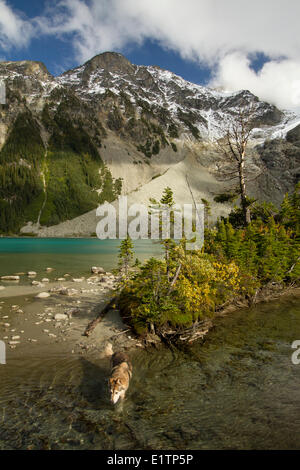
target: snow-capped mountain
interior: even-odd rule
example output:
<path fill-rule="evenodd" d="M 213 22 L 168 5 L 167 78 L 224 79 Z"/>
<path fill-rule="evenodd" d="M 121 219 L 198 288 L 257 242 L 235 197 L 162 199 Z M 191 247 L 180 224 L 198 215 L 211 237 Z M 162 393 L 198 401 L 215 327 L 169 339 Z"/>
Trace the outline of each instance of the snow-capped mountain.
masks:
<path fill-rule="evenodd" d="M 98 99 L 105 94 L 108 89 L 117 95 L 125 91 L 132 103 L 138 107 L 140 100 L 146 101 L 153 110 L 161 108 L 165 109 L 172 119 L 181 127 L 183 122 L 179 115 L 190 115 L 192 123 L 198 130 L 201 138 L 217 138 L 223 134 L 232 118 L 238 111 L 239 107 L 252 102 L 256 103 L 256 115 L 259 125 L 272 126 L 280 123 L 287 114 L 281 112 L 270 104 L 261 102 L 252 94 L 248 91 L 242 91 L 234 93 L 217 91 L 187 81 L 175 74 L 156 66 L 135 66 L 120 54 L 105 53 L 95 57 L 82 66 L 65 73 L 57 79 L 60 84 L 71 88 L 84 100 Z M 288 115 L 288 121 L 293 117 Z"/>
<path fill-rule="evenodd" d="M 85 154 L 101 169 L 106 162 L 106 180 L 90 182 L 92 178 L 88 177 L 87 191 L 97 192 L 105 198 L 108 191 L 111 199 L 121 191 L 127 194 L 140 191 L 140 199 L 147 185 L 158 187 L 160 182 L 166 183 L 166 175 L 179 165 L 183 173 L 192 169 L 193 175 L 200 171 L 205 180 L 212 182 L 202 191 L 195 177 L 194 188 L 199 194 L 212 202 L 215 195 L 228 189 L 223 176 L 227 163 L 216 151 L 214 141 L 224 134 L 242 106 L 253 104 L 255 111 L 253 118 L 256 127 L 253 132 L 248 167 L 250 178 L 249 187 L 252 194 L 279 202 L 284 192 L 290 190 L 299 176 L 300 152 L 298 141 L 288 139 L 289 133 L 300 127 L 300 117 L 261 101 L 247 90 L 234 93 L 211 89 L 191 83 L 169 71 L 153 66 L 139 66 L 132 64 L 119 53 L 104 53 L 93 58 L 81 66 L 68 71 L 57 77 L 52 76 L 41 62 L 0 62 L 0 79 L 6 83 L 7 105 L 0 105 L 0 169 L 10 181 L 13 177 L 10 169 L 13 161 L 15 166 L 26 164 L 35 169 L 35 181 L 24 208 L 23 222 L 38 222 L 44 225 L 52 225 L 90 210 L 85 197 L 73 208 L 61 212 L 58 218 L 53 217 L 58 203 L 55 194 L 55 181 L 51 182 L 51 175 L 57 179 L 62 178 L 59 159 L 81 158 L 77 170 L 85 181 L 83 159 Z M 19 197 L 6 187 L 0 190 L 0 201 L 13 201 Z M 41 192 L 49 191 L 52 183 L 52 206 L 44 208 Z M 43 186 L 45 179 L 45 166 L 51 174 L 47 189 Z M 34 149 L 26 144 L 30 141 L 30 134 L 35 145 Z M 222 214 L 223 208 L 216 207 L 216 215 Z M 35 207 L 34 211 L 26 211 L 26 206 Z M 37 152 L 37 156 L 32 160 L 32 153 Z M 5 208 L 8 215 L 11 208 Z M 120 189 L 120 177 L 123 181 Z"/>
<path fill-rule="evenodd" d="M 26 100 L 28 105 L 34 109 L 43 101 L 51 100 L 56 91 L 70 91 L 85 103 L 101 105 L 101 101 L 106 97 L 108 91 L 116 96 L 125 94 L 135 108 L 137 113 L 141 115 L 145 106 L 149 108 L 153 113 L 162 111 L 168 120 L 173 120 L 183 132 L 190 133 L 191 125 L 199 131 L 199 136 L 203 139 L 215 139 L 223 135 L 241 105 L 255 103 L 256 113 L 255 117 L 260 131 L 254 130 L 253 137 L 257 134 L 264 137 L 284 137 L 286 132 L 300 123 L 300 118 L 290 112 L 278 110 L 275 106 L 261 101 L 247 90 L 232 93 L 212 89 L 189 82 L 175 74 L 156 66 L 138 66 L 131 64 L 123 55 L 116 53 L 104 53 L 95 57 L 81 66 L 66 72 L 58 77 L 53 77 L 42 63 L 26 61 L 18 62 L 0 62 L 0 79 L 6 82 L 7 86 L 20 91 Z"/>

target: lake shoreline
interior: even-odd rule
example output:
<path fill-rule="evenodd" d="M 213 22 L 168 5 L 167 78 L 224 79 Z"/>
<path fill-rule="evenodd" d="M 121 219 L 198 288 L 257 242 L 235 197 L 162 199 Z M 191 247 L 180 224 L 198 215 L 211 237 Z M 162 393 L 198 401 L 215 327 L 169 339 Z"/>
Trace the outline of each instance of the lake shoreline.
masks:
<path fill-rule="evenodd" d="M 212 318 L 208 318 L 201 321 L 191 327 L 184 329 L 181 328 L 177 330 L 173 328 L 163 327 L 158 334 L 148 333 L 144 338 L 143 342 L 145 347 L 152 346 L 156 346 L 163 343 L 168 345 L 173 344 L 179 345 L 184 343 L 193 344 L 194 342 L 204 340 L 206 336 L 215 326 L 215 321 L 220 318 L 237 312 L 243 309 L 248 310 L 256 305 L 265 303 L 268 304 L 284 298 L 300 298 L 300 286 L 285 286 L 275 284 L 271 286 L 263 286 L 252 299 L 248 299 L 240 297 L 227 302 L 226 305 L 219 307 Z"/>
<path fill-rule="evenodd" d="M 83 336 L 87 327 L 101 312 L 105 306 L 114 295 L 117 282 L 116 276 L 108 272 L 98 275 L 91 274 L 89 278 L 67 279 L 48 283 L 42 286 L 22 285 L 9 285 L 0 290 L 0 301 L 14 299 L 17 303 L 18 299 L 30 297 L 33 304 L 41 303 L 41 310 L 49 308 L 46 304 L 51 303 L 53 313 L 53 322 L 56 315 L 66 315 L 66 299 L 70 299 L 73 307 L 85 302 L 88 296 L 92 307 L 86 321 L 81 323 L 81 334 L 76 336 L 76 341 L 82 345 L 83 349 L 89 350 L 97 349 L 102 354 L 108 342 L 115 343 L 115 347 L 125 349 L 156 347 L 164 343 L 190 344 L 204 339 L 207 334 L 215 327 L 215 320 L 233 313 L 242 309 L 248 309 L 258 304 L 273 302 L 284 297 L 295 297 L 300 298 L 300 286 L 269 285 L 261 288 L 252 299 L 238 298 L 232 300 L 217 310 L 212 318 L 204 320 L 190 328 L 177 330 L 166 327 L 157 334 L 149 333 L 144 337 L 136 335 L 132 327 L 123 322 L 122 313 L 117 306 L 111 310 L 101 319 L 89 338 Z M 39 294 L 45 294 L 45 299 L 38 299 Z M 79 326 L 74 315 L 75 330 Z M 8 335 L 3 335 L 4 340 L 8 339 Z M 104 327 L 105 333 L 100 332 Z M 119 336 L 118 341 L 114 340 Z"/>
<path fill-rule="evenodd" d="M 93 274 L 87 279 L 66 280 L 48 283 L 42 287 L 30 286 L 15 286 L 11 285 L 0 291 L 0 337 L 7 345 L 9 360 L 22 354 L 30 355 L 34 352 L 39 353 L 45 349 L 52 353 L 65 351 L 66 354 L 81 354 L 95 353 L 100 357 L 105 357 L 105 350 L 108 343 L 112 343 L 114 350 L 130 349 L 137 347 L 143 347 L 139 339 L 130 336 L 130 330 L 123 322 L 117 309 L 111 309 L 102 321 L 97 326 L 89 337 L 83 335 L 89 323 L 93 321 L 115 292 L 117 278 L 110 273 L 98 275 Z"/>

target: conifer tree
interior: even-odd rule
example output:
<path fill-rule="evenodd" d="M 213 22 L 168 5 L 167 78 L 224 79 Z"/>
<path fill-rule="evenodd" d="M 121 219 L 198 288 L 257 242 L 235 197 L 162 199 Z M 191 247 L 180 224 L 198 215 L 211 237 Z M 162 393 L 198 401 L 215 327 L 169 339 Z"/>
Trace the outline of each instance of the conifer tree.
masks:
<path fill-rule="evenodd" d="M 122 241 L 120 247 L 120 251 L 118 256 L 119 258 L 119 264 L 120 270 L 124 272 L 124 277 L 126 281 L 128 279 L 129 271 L 130 266 L 134 256 L 133 248 L 133 244 L 131 239 L 129 235 L 127 235 L 127 238 Z"/>
<path fill-rule="evenodd" d="M 175 202 L 173 196 L 173 192 L 170 187 L 166 187 L 163 192 L 162 196 L 159 202 L 152 198 L 150 200 L 150 209 L 159 210 L 163 213 L 163 220 L 160 220 L 160 228 L 164 229 L 166 238 L 162 242 L 163 247 L 164 245 L 165 258 L 167 270 L 167 277 L 170 281 L 170 272 L 174 251 L 176 244 L 171 238 L 171 230 L 174 223 L 174 210 Z M 167 227 L 168 223 L 167 218 L 169 217 L 170 224 L 170 228 Z"/>

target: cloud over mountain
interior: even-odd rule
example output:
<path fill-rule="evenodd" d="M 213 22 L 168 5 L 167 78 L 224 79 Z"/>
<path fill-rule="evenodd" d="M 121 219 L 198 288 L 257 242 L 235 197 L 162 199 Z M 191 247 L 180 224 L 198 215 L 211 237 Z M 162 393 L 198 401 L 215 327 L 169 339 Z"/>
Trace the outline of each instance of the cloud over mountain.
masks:
<path fill-rule="evenodd" d="M 20 12 L 16 12 L 12 10 L 12 9 L 5 0 L 0 0 L 0 46 L 3 51 L 8 51 L 12 47 L 22 47 L 27 46 L 34 34 L 34 28 L 32 22 L 24 17 Z"/>
<path fill-rule="evenodd" d="M 298 20 L 300 16 L 300 4 L 298 0 L 254 0 L 250 2 L 235 0 L 171 0 L 63 0 L 50 3 L 47 10 L 40 17 L 25 21 L 16 13 L 12 12 L 4 1 L 0 0 L 0 9 L 12 14 L 9 28 L 3 26 L 0 19 L 1 30 L 0 41 L 20 45 L 19 37 L 24 30 L 27 39 L 38 31 L 40 35 L 54 35 L 72 42 L 78 63 L 84 61 L 94 55 L 107 50 L 122 50 L 133 44 L 142 44 L 144 40 L 151 39 L 158 42 L 163 48 L 175 51 L 186 59 L 210 66 L 214 77 L 212 83 L 233 90 L 248 88 L 261 98 L 283 107 L 300 107 L 299 81 L 300 77 L 300 37 L 298 33 Z M 263 53 L 269 60 L 257 74 L 251 69 L 251 61 L 259 53 Z M 15 36 L 12 31 L 19 31 Z"/>

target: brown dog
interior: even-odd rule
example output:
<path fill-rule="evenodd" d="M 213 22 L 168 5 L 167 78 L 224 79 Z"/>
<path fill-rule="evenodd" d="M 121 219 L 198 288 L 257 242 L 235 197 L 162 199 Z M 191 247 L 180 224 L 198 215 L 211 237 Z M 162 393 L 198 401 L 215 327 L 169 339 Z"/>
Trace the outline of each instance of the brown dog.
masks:
<path fill-rule="evenodd" d="M 119 399 L 124 400 L 126 391 L 129 387 L 129 383 L 132 376 L 132 365 L 127 354 L 120 352 L 113 354 L 111 360 L 111 376 L 109 380 L 110 387 L 111 401 L 115 405 Z"/>

